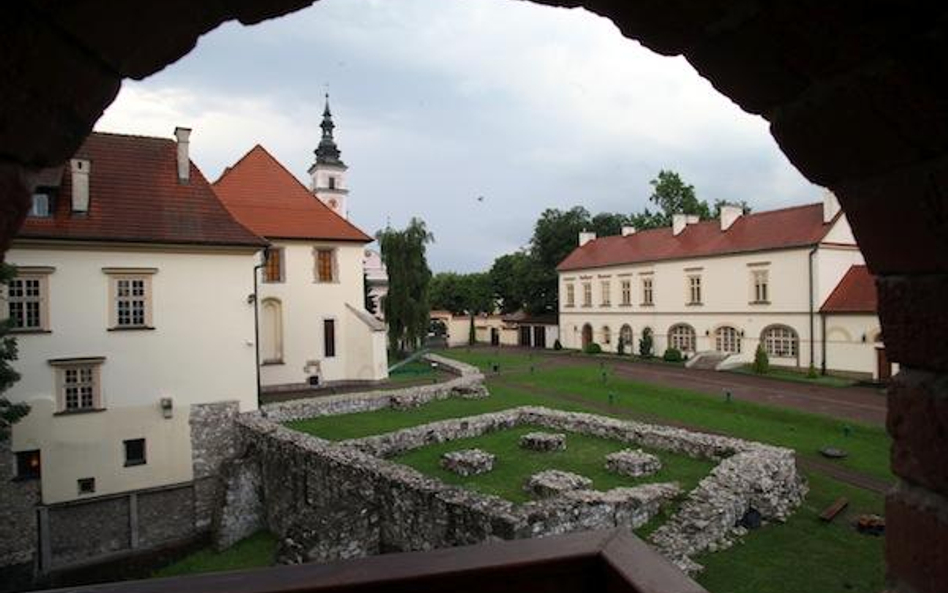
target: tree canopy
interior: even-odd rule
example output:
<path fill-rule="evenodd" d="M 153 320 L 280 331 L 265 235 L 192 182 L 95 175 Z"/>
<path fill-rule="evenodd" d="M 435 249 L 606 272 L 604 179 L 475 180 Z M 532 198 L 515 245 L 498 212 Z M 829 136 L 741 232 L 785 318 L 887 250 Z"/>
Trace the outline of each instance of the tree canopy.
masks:
<path fill-rule="evenodd" d="M 404 230 L 386 228 L 376 234 L 381 250 L 382 259 L 388 271 L 389 281 L 388 295 L 383 300 L 383 307 L 387 323 L 390 348 L 394 351 L 401 352 L 419 347 L 427 332 L 429 312 L 429 286 L 432 275 L 426 260 L 426 245 L 434 240 L 423 221 L 414 217 Z"/>

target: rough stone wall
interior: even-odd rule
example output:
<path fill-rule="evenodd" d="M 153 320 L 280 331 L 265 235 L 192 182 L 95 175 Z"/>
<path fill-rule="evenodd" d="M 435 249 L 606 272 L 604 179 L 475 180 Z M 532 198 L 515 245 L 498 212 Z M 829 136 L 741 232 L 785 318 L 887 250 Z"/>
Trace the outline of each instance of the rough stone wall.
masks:
<path fill-rule="evenodd" d="M 208 404 L 191 405 L 189 420 L 191 431 L 193 474 L 195 482 L 195 526 L 199 529 L 206 529 L 211 527 L 217 509 L 220 505 L 223 494 L 219 477 L 224 463 L 237 457 L 241 448 L 238 431 L 235 422 L 239 414 L 239 404 L 235 402 L 220 402 Z"/>
<path fill-rule="evenodd" d="M 0 440 L 0 509 L 0 583 L 14 583 L 32 577 L 34 557 L 36 553 L 37 531 L 35 505 L 40 501 L 39 480 L 16 481 L 15 458 L 10 448 L 10 440 Z M 0 584 L 0 591 L 5 589 L 4 584 Z"/>
<path fill-rule="evenodd" d="M 226 463 L 221 476 L 225 486 L 223 506 L 220 511 L 218 523 L 214 530 L 214 544 L 218 550 L 224 549 L 264 528 L 264 503 L 259 463 L 254 458 L 243 458 Z"/>
<path fill-rule="evenodd" d="M 131 535 L 129 501 L 128 497 L 118 497 L 49 507 L 49 542 L 52 567 L 85 561 L 95 557 L 130 549 Z"/>
<path fill-rule="evenodd" d="M 196 534 L 195 519 L 195 503 L 194 488 L 190 485 L 178 488 L 143 492 L 136 494 L 137 502 L 137 535 L 136 548 L 150 548 L 192 537 Z"/>

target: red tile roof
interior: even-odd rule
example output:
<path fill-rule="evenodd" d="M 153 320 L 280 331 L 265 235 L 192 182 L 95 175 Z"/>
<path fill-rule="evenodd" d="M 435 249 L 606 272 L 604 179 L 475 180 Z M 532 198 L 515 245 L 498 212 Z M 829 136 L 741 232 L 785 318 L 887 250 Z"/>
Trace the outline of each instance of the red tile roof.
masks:
<path fill-rule="evenodd" d="M 821 307 L 820 311 L 826 313 L 877 313 L 877 296 L 875 280 L 865 265 L 851 266 Z"/>
<path fill-rule="evenodd" d="M 822 204 L 818 203 L 740 216 L 727 231 L 721 231 L 719 219 L 708 220 L 688 225 L 679 235 L 674 236 L 670 227 L 642 231 L 628 236 L 609 236 L 596 239 L 576 249 L 560 263 L 557 269 L 563 271 L 623 264 L 639 263 L 785 248 L 809 246 L 818 243 L 830 229 L 832 222 L 824 224 Z"/>
<path fill-rule="evenodd" d="M 262 246 L 265 241 L 237 222 L 224 207 L 197 166 L 191 163 L 189 184 L 179 184 L 177 176 L 177 149 L 175 141 L 170 139 L 92 132 L 74 156 L 91 161 L 89 184 L 89 212 L 79 215 L 71 213 L 71 175 L 67 164 L 51 218 L 28 218 L 18 234 L 17 238 L 132 242 L 139 243 Z"/>
<path fill-rule="evenodd" d="M 226 206 L 237 219 L 257 233 L 268 238 L 279 238 L 371 242 L 373 239 L 333 211 L 314 196 L 262 146 L 257 145 L 234 165 L 226 170 L 212 186 Z"/>

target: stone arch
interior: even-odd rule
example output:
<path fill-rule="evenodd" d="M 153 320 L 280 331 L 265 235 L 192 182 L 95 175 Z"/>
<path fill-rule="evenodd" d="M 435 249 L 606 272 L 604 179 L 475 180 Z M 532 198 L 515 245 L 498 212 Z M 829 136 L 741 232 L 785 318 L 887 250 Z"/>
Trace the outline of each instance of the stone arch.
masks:
<path fill-rule="evenodd" d="M 283 363 L 283 321 L 282 302 L 276 298 L 266 298 L 261 301 L 260 308 L 260 323 L 259 328 L 260 340 L 259 344 L 261 365 Z"/>
<path fill-rule="evenodd" d="M 630 350 L 632 346 L 634 338 L 634 334 L 631 325 L 627 324 L 623 324 L 620 329 L 620 339 L 622 340 L 626 350 Z"/>
<path fill-rule="evenodd" d="M 800 346 L 798 332 L 790 326 L 783 324 L 771 324 L 762 329 L 760 336 L 760 342 L 770 358 L 788 358 L 799 359 Z"/>
<path fill-rule="evenodd" d="M 694 353 L 696 350 L 697 337 L 694 327 L 686 323 L 675 323 L 668 330 L 668 347 L 676 349 L 684 353 Z"/>
<path fill-rule="evenodd" d="M 826 336 L 828 341 L 839 341 L 852 342 L 852 335 L 844 328 L 839 326 L 835 326 L 828 329 Z"/>
<path fill-rule="evenodd" d="M 739 354 L 742 350 L 742 331 L 733 326 L 725 324 L 717 327 L 713 333 L 714 338 L 715 350 L 719 352 L 734 354 Z"/>
<path fill-rule="evenodd" d="M 582 340 L 581 344 L 583 348 L 584 348 L 593 342 L 593 329 L 590 323 L 585 323 L 582 328 Z"/>

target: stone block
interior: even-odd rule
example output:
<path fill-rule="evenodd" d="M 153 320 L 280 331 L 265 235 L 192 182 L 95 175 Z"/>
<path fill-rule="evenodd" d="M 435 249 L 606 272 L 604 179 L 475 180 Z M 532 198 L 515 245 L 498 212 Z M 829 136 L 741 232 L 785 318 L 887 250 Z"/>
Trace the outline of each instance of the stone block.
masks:
<path fill-rule="evenodd" d="M 632 477 L 639 477 L 653 474 L 661 469 L 662 465 L 660 459 L 656 456 L 645 452 L 640 449 L 627 449 L 606 455 L 606 469 L 611 472 Z"/>
<path fill-rule="evenodd" d="M 892 468 L 896 474 L 911 482 L 948 495 L 948 375 L 918 371 L 904 368 L 893 380 L 889 388 L 887 429 L 893 440 L 891 455 Z"/>
<path fill-rule="evenodd" d="M 519 442 L 520 447 L 531 450 L 544 452 L 557 451 L 562 451 L 566 449 L 566 437 L 564 433 L 531 432 L 521 436 Z"/>
<path fill-rule="evenodd" d="M 886 504 L 886 558 L 889 581 L 906 583 L 917 593 L 942 593 L 948 580 L 948 507 L 943 498 L 939 503 L 927 504 L 923 501 L 909 500 L 918 497 L 898 493 L 888 496 Z"/>
<path fill-rule="evenodd" d="M 591 479 L 569 472 L 558 470 L 546 470 L 530 476 L 524 487 L 526 491 L 539 498 L 546 498 L 556 496 L 570 491 L 588 489 L 593 484 Z"/>
<path fill-rule="evenodd" d="M 440 462 L 441 467 L 456 474 L 467 477 L 467 476 L 483 474 L 491 471 L 495 460 L 495 456 L 480 449 L 467 449 L 457 451 L 449 452 L 442 455 Z"/>
<path fill-rule="evenodd" d="M 890 360 L 898 362 L 904 366 L 935 371 L 948 371 L 948 350 L 944 346 L 944 338 L 948 333 L 948 310 L 943 305 L 944 295 L 948 294 L 948 274 L 925 276 L 906 276 L 880 277 L 877 282 L 879 316 L 882 323 L 886 353 Z"/>

